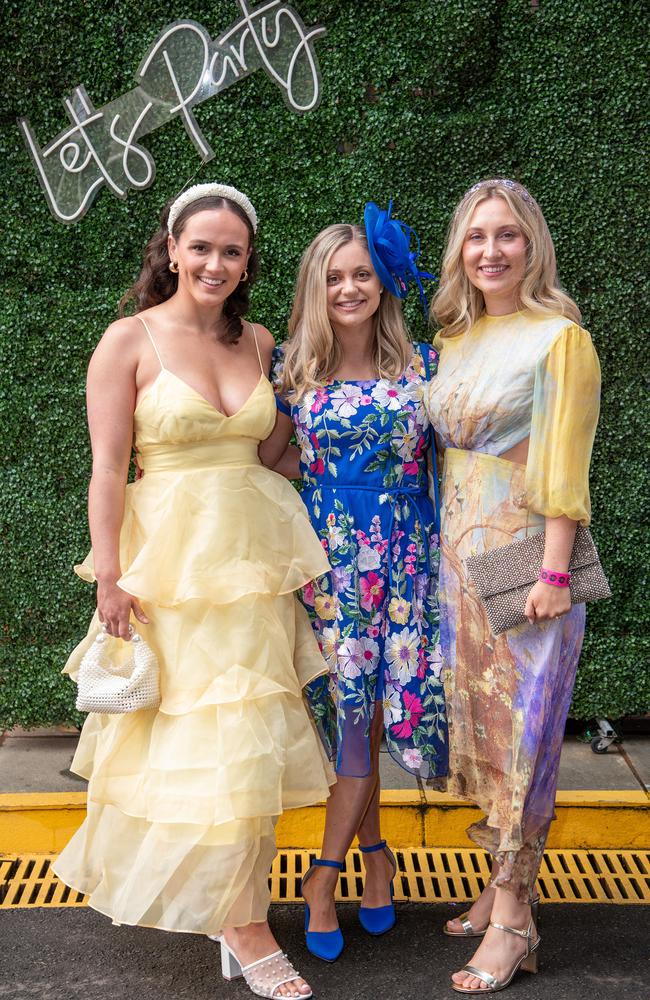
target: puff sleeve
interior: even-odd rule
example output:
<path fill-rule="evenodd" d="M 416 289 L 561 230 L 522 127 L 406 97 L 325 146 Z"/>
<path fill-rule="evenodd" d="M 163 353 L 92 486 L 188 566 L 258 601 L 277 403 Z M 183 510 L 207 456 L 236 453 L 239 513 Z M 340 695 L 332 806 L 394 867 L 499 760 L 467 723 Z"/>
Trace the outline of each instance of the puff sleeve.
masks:
<path fill-rule="evenodd" d="M 589 334 L 575 324 L 570 324 L 562 330 L 552 343 L 549 350 L 536 364 L 532 418 L 526 474 L 527 507 L 550 518 L 564 515 L 585 525 L 589 524 L 591 513 L 588 476 L 592 449 L 599 412 L 600 396 L 600 365 Z"/>
<path fill-rule="evenodd" d="M 284 350 L 282 346 L 276 346 L 273 351 L 272 355 L 270 379 L 274 390 L 277 410 L 290 417 L 291 413 L 289 403 L 280 393 L 284 363 Z"/>

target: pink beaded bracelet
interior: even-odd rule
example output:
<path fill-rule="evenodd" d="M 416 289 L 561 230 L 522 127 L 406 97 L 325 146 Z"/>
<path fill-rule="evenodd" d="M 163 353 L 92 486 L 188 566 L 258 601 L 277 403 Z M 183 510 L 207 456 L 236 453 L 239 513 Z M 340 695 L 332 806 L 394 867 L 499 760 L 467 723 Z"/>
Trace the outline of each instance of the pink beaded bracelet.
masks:
<path fill-rule="evenodd" d="M 556 587 L 563 588 L 569 588 L 571 576 L 570 572 L 556 572 L 542 567 L 539 574 L 539 580 L 545 583 Z"/>

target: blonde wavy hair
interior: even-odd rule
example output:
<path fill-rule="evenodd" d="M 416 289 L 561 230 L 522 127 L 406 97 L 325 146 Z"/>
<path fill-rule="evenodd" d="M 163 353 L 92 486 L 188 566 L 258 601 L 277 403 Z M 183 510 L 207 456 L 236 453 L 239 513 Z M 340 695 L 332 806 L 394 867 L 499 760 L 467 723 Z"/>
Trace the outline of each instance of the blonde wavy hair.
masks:
<path fill-rule="evenodd" d="M 327 314 L 327 271 L 332 255 L 345 244 L 356 241 L 368 251 L 368 246 L 365 231 L 360 225 L 336 224 L 328 227 L 318 234 L 303 253 L 297 278 L 294 302 L 288 326 L 289 336 L 285 347 L 283 373 L 280 391 L 292 403 L 299 402 L 306 392 L 319 387 L 334 375 L 342 360 L 342 351 Z M 373 364 L 379 378 L 399 379 L 411 360 L 412 350 L 399 299 L 386 292 L 381 297 L 379 306 L 374 316 Z"/>
<path fill-rule="evenodd" d="M 521 184 L 502 178 L 480 181 L 466 192 L 454 212 L 449 228 L 438 290 L 431 303 L 430 320 L 441 328 L 440 336 L 450 337 L 467 332 L 486 310 L 482 292 L 471 284 L 462 261 L 463 245 L 470 221 L 477 206 L 486 199 L 500 197 L 506 202 L 527 240 L 527 266 L 517 294 L 517 308 L 545 314 L 563 315 L 577 323 L 581 323 L 581 314 L 576 304 L 562 289 L 559 284 L 554 246 L 548 227 L 538 204 Z"/>

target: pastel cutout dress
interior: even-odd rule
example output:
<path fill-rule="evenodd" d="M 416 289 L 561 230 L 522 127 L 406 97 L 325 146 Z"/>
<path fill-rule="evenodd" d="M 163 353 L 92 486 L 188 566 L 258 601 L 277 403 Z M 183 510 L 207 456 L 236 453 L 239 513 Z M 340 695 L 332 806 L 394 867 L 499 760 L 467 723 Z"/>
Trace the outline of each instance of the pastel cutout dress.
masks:
<path fill-rule="evenodd" d="M 382 708 L 387 749 L 403 769 L 443 784 L 447 768 L 447 721 L 441 674 L 437 588 L 439 549 L 435 510 L 428 493 L 427 460 L 430 448 L 430 426 L 422 400 L 423 386 L 435 374 L 438 353 L 428 345 L 413 345 L 413 357 L 401 380 L 334 380 L 306 393 L 296 405 L 278 397 L 278 407 L 291 416 L 301 454 L 302 496 L 332 566 L 331 572 L 302 589 L 302 598 L 331 673 L 307 686 L 309 702 L 328 751 L 339 775 L 361 778 L 370 773 L 369 727 L 378 702 Z M 284 360 L 282 348 L 275 350 L 272 379 L 279 388 Z"/>
<path fill-rule="evenodd" d="M 140 600 L 151 624 L 136 627 L 156 653 L 161 667 L 161 708 L 124 715 L 88 715 L 71 769 L 89 780 L 87 818 L 53 866 L 62 881 L 89 895 L 90 905 L 120 922 L 178 931 L 215 934 L 223 927 L 265 920 L 269 903 L 268 874 L 275 852 L 274 824 L 283 810 L 323 801 L 334 777 L 303 699 L 303 687 L 326 669 L 297 590 L 328 569 L 327 559 L 310 525 L 304 505 L 287 481 L 259 464 L 258 445 L 273 430 L 276 414 L 273 391 L 264 374 L 241 410 L 228 418 L 162 364 L 160 374 L 138 405 L 134 416 L 136 450 L 145 477 L 128 486 L 120 544 L 123 573 L 118 585 Z M 74 650 L 64 671 L 75 677 L 81 658 L 99 629 L 96 615 L 85 640 Z M 92 554 L 76 570 L 83 579 L 94 580 Z M 118 651 L 127 645 L 112 639 Z"/>
<path fill-rule="evenodd" d="M 483 316 L 465 335 L 435 340 L 441 352 L 438 373 L 424 392 L 427 409 L 445 450 L 441 503 L 441 639 L 450 717 L 450 791 L 476 802 L 487 816 L 468 830 L 470 837 L 496 857 L 502 866 L 496 882 L 525 901 L 532 893 L 553 812 L 562 739 L 584 632 L 585 605 L 575 605 L 562 619 L 515 628 L 495 638 L 465 567 L 467 557 L 545 530 L 544 518 L 564 515 L 587 524 L 590 518 L 588 469 L 599 409 L 600 371 L 589 334 L 563 317 L 521 313 L 498 317 Z M 529 437 L 527 465 L 504 460 L 500 456 Z"/>

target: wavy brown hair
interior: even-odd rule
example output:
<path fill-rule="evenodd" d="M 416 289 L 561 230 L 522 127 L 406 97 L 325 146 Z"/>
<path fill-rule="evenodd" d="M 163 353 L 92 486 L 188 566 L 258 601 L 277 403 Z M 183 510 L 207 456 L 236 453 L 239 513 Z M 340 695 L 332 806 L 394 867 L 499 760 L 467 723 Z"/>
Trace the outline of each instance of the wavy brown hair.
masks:
<path fill-rule="evenodd" d="M 174 198 L 165 205 L 160 218 L 160 227 L 145 247 L 141 271 L 136 281 L 121 298 L 119 304 L 119 315 L 124 318 L 127 304 L 134 303 L 133 313 L 137 313 L 166 301 L 174 295 L 178 287 L 178 274 L 169 270 L 168 234 L 167 221 Z M 224 303 L 223 315 L 226 320 L 225 339 L 231 343 L 237 342 L 243 331 L 242 318 L 247 314 L 250 304 L 250 289 L 256 278 L 258 270 L 258 257 L 254 240 L 254 232 L 249 218 L 239 205 L 227 198 L 208 196 L 193 201 L 182 210 L 175 221 L 172 231 L 173 239 L 178 240 L 189 218 L 198 212 L 225 208 L 232 212 L 245 223 L 249 236 L 250 254 L 246 268 L 248 275 L 247 279 L 241 282 Z"/>

